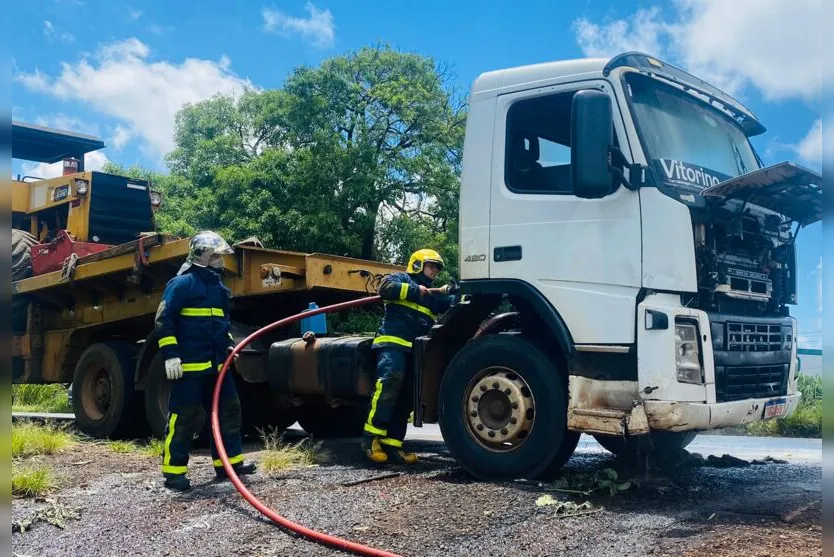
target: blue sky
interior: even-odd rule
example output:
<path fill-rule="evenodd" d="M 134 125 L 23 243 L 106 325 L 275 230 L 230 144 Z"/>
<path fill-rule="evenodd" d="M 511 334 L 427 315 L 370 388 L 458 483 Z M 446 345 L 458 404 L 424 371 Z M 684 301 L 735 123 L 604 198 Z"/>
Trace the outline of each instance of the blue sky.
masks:
<path fill-rule="evenodd" d="M 664 4 L 583 0 L 568 2 L 529 0 L 514 7 L 500 1 L 406 2 L 303 1 L 247 2 L 132 2 L 89 0 L 36 0 L 11 4 L 6 10 L 15 27 L 12 92 L 12 118 L 101 136 L 109 146 L 87 163 L 92 168 L 106 160 L 164 169 L 163 155 L 170 148 L 174 112 L 185 102 L 195 102 L 217 93 L 237 91 L 246 84 L 262 88 L 279 87 L 293 68 L 377 42 L 435 57 L 450 66 L 464 92 L 479 73 L 498 68 L 587 55 L 604 56 L 623 49 L 642 49 L 686 68 L 733 93 L 762 119 L 770 131 L 753 142 L 767 164 L 790 159 L 815 169 L 821 168 L 821 90 L 822 44 L 820 0 L 672 0 Z M 821 228 L 819 222 L 801 233 L 799 243 L 800 303 L 795 309 L 806 346 L 820 345 Z M 51 170 L 14 162 L 13 172 L 47 173 Z"/>

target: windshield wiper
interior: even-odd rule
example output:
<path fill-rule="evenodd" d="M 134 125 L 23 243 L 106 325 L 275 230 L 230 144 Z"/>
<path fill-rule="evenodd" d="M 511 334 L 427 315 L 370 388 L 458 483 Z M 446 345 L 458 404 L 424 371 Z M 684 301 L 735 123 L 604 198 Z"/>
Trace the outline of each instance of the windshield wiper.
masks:
<path fill-rule="evenodd" d="M 727 136 L 730 142 L 731 147 L 737 164 L 737 168 L 741 174 L 746 174 L 748 171 L 738 148 L 736 144 L 728 132 Z"/>

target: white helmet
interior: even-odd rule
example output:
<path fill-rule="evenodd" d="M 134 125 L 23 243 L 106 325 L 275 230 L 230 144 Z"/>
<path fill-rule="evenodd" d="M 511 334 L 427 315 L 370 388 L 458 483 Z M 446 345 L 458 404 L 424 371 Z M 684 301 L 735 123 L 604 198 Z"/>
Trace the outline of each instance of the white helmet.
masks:
<path fill-rule="evenodd" d="M 234 252 L 230 245 L 218 234 L 212 231 L 202 231 L 191 238 L 189 246 L 189 252 L 186 260 L 177 273 L 179 275 L 185 272 L 193 265 L 205 268 L 210 266 L 222 268 L 223 261 L 220 255 L 229 254 L 233 254 Z"/>

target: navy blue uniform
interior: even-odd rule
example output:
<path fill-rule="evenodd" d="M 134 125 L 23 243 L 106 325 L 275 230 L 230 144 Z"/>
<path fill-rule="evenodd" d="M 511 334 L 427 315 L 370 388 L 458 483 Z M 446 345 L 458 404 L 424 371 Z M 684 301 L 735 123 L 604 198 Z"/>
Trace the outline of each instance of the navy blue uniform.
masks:
<path fill-rule="evenodd" d="M 379 294 L 385 302 L 385 315 L 373 343 L 377 358 L 377 378 L 368 416 L 364 429 L 367 433 L 382 437 L 380 443 L 400 448 L 406 433 L 408 418 L 413 406 L 412 347 L 414 339 L 428 333 L 438 316 L 448 310 L 456 301 L 456 295 L 420 294 L 419 285 L 430 287 L 430 282 L 423 273 L 414 275 L 402 272 L 386 276 L 380 285 Z"/>
<path fill-rule="evenodd" d="M 165 360 L 178 357 L 182 360 L 183 377 L 172 381 L 168 421 L 166 428 L 162 472 L 166 475 L 185 475 L 192 441 L 201 418 L 201 408 L 210 413 L 212 395 L 218 372 L 234 343 L 229 331 L 230 291 L 222 282 L 218 273 L 193 265 L 184 273 L 171 279 L 166 286 L 156 317 L 156 329 L 160 349 Z M 219 411 L 221 435 L 231 465 L 243 462 L 240 431 L 241 427 L 241 409 L 233 378 L 228 372 L 222 384 Z M 211 437 L 211 449 L 215 468 L 223 468 Z"/>

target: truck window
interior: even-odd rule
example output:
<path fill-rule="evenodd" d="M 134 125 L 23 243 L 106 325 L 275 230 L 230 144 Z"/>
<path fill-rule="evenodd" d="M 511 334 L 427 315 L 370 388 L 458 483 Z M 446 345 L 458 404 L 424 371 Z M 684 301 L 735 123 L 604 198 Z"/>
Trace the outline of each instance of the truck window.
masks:
<path fill-rule="evenodd" d="M 575 91 L 562 93 L 520 100 L 512 104 L 507 115 L 507 131 L 505 149 L 505 183 L 510 190 L 519 193 L 572 194 L 570 155 L 570 126 L 572 99 Z"/>

